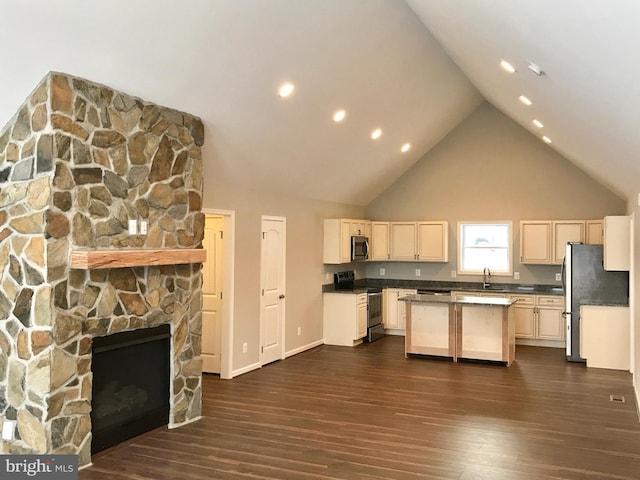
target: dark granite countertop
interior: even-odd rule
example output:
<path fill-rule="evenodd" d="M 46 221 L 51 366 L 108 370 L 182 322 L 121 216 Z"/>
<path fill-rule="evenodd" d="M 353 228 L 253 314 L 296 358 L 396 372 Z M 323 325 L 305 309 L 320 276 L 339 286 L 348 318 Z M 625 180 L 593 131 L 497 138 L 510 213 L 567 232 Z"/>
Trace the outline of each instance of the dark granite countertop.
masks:
<path fill-rule="evenodd" d="M 355 290 L 339 291 L 345 293 L 361 293 L 368 288 L 402 288 L 409 289 L 426 290 L 434 292 L 449 292 L 453 291 L 472 292 L 501 293 L 517 294 L 550 295 L 563 296 L 562 288 L 558 285 L 492 283 L 489 288 L 482 288 L 482 282 L 455 282 L 420 280 L 376 279 L 360 279 L 355 281 Z M 336 292 L 332 283 L 323 285 L 323 286 L 323 292 Z"/>
<path fill-rule="evenodd" d="M 412 303 L 424 303 L 431 304 L 435 303 L 452 304 L 478 305 L 483 306 L 489 306 L 508 307 L 517 301 L 506 298 L 500 298 L 482 297 L 458 295 L 430 295 L 412 294 L 397 300 Z"/>

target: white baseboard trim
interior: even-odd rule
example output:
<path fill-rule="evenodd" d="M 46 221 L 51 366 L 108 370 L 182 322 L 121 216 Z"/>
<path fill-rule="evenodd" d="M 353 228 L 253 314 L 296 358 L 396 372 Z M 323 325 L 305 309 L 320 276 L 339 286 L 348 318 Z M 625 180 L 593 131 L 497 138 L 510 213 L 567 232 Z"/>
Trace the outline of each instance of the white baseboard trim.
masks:
<path fill-rule="evenodd" d="M 288 358 L 295 355 L 316 347 L 324 344 L 324 340 L 319 340 L 297 348 L 285 353 L 285 358 Z"/>
<path fill-rule="evenodd" d="M 244 374 L 257 369 L 261 368 L 261 364 L 257 362 L 258 363 L 251 364 L 236 370 L 232 370 L 231 378 Z"/>

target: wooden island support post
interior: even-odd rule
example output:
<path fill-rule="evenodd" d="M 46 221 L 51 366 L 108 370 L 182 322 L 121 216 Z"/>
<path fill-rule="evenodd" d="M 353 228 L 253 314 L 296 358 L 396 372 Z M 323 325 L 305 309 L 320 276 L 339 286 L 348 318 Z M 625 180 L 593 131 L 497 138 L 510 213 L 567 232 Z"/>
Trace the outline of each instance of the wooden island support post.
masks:
<path fill-rule="evenodd" d="M 454 362 L 459 359 L 476 359 L 503 362 L 508 366 L 515 360 L 515 321 L 511 306 L 517 301 L 504 298 L 430 295 L 413 294 L 398 300 L 407 302 L 406 317 L 405 354 L 419 354 L 451 357 Z"/>

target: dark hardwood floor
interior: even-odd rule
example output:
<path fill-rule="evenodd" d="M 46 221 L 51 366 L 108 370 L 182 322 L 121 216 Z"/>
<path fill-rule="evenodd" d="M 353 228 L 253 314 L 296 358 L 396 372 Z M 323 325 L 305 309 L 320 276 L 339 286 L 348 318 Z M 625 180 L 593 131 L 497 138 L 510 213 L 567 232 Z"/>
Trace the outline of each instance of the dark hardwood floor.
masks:
<path fill-rule="evenodd" d="M 640 428 L 629 372 L 591 369 L 564 361 L 564 350 L 517 346 L 516 361 L 511 367 L 478 363 L 458 363 L 420 358 L 404 358 L 403 337 L 389 337 L 354 348 L 322 346 L 228 381 L 206 374 L 203 383 L 203 419 L 172 431 L 162 427 L 95 456 L 93 465 L 80 472 L 80 480 L 127 479 L 396 479 L 523 480 L 556 479 L 586 480 L 597 479 L 638 480 L 640 476 Z M 626 403 L 610 402 L 610 394 L 624 395 Z"/>

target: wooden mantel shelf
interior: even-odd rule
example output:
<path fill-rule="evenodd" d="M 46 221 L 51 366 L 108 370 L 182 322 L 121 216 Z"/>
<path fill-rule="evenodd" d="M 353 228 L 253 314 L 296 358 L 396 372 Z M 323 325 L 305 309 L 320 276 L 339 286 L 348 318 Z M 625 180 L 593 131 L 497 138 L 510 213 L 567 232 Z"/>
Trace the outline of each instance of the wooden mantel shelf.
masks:
<path fill-rule="evenodd" d="M 123 249 L 121 250 L 73 250 L 71 253 L 71 268 L 84 269 L 116 268 L 142 266 L 152 266 L 197 263 L 202 263 L 206 261 L 206 250 L 201 249 Z"/>

